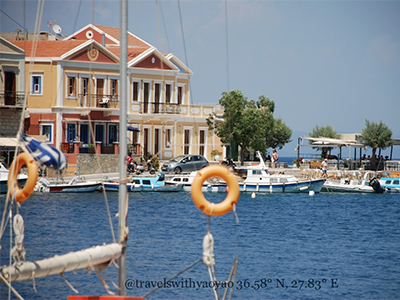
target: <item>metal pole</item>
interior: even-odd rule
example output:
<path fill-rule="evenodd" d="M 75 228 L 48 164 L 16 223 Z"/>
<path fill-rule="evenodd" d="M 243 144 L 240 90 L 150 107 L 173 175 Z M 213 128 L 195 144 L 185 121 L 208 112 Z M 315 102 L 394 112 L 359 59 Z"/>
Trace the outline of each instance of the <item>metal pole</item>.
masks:
<path fill-rule="evenodd" d="M 300 143 L 301 139 L 302 138 L 298 137 L 298 141 L 297 148 L 298 152 L 297 150 L 297 164 L 299 167 L 300 169 L 300 161 L 299 163 L 300 155 Z"/>
<path fill-rule="evenodd" d="M 125 285 L 127 274 L 127 258 L 126 256 L 127 236 L 125 236 L 126 218 L 126 208 L 129 206 L 125 203 L 128 201 L 127 192 L 127 166 L 126 162 L 127 148 L 127 21 L 128 23 L 127 14 L 127 0 L 121 0 L 120 3 L 120 112 L 119 117 L 120 121 L 119 128 L 119 148 L 119 176 L 120 180 L 119 191 L 119 222 L 118 226 L 119 232 L 119 241 L 123 247 L 121 256 L 119 260 L 119 287 L 120 289 L 119 293 L 122 297 L 126 295 L 126 289 Z"/>

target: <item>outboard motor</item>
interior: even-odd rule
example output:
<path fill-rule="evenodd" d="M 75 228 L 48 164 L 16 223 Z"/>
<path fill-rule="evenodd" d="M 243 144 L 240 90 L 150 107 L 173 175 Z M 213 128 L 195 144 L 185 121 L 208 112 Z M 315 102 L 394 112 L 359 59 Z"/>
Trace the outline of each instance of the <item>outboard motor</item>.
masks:
<path fill-rule="evenodd" d="M 382 188 L 378 180 L 375 177 L 370 180 L 369 184 L 373 189 L 376 193 L 384 193 L 387 191 L 383 188 Z"/>

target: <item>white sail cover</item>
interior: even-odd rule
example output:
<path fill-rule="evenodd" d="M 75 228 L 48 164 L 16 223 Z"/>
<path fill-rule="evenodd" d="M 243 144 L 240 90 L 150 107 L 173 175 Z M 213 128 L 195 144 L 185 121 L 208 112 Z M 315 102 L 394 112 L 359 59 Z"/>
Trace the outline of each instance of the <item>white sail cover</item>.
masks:
<path fill-rule="evenodd" d="M 101 246 L 97 246 L 79 251 L 75 252 L 71 252 L 67 254 L 54 257 L 32 262 L 21 262 L 17 263 L 12 266 L 5 266 L 0 268 L 0 272 L 7 281 L 20 281 L 47 276 L 48 275 L 58 274 L 79 269 L 92 268 L 98 265 L 109 263 L 113 260 L 117 259 L 121 256 L 122 250 L 122 246 L 117 243 L 110 244 Z"/>

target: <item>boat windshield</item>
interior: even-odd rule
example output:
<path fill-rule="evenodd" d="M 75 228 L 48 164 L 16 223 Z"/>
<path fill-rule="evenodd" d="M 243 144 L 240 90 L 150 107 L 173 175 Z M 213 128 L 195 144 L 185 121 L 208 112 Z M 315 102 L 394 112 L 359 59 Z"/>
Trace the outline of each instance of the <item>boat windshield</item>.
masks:
<path fill-rule="evenodd" d="M 164 173 L 160 173 L 159 178 L 158 177 L 157 181 L 164 181 L 165 179 L 165 174 Z"/>

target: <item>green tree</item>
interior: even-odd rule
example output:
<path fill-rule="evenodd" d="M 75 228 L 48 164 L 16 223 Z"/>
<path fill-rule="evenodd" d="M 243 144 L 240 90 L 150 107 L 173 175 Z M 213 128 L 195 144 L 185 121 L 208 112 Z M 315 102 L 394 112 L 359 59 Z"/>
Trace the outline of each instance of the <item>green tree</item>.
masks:
<path fill-rule="evenodd" d="M 291 142 L 292 130 L 283 122 L 281 118 L 279 118 L 274 120 L 274 123 L 272 129 L 267 135 L 266 140 L 267 148 L 271 147 L 272 148 L 277 148 L 281 149 L 285 144 Z"/>
<path fill-rule="evenodd" d="M 250 149 L 264 151 L 266 148 L 266 136 L 267 132 L 272 130 L 273 124 L 273 114 L 275 106 L 274 102 L 264 96 L 260 96 L 258 101 L 248 100 L 239 90 L 233 90 L 230 92 L 223 92 L 219 102 L 224 108 L 224 113 L 222 118 L 218 118 L 215 113 L 209 116 L 206 120 L 210 130 L 214 130 L 221 140 L 222 143 L 229 144 L 235 140 L 241 151 L 240 161 L 243 163 L 245 157 Z"/>
<path fill-rule="evenodd" d="M 313 132 L 309 133 L 310 137 L 314 137 L 317 138 L 321 137 L 338 139 L 340 137 L 339 136 L 335 130 L 329 125 L 325 126 L 321 126 L 321 127 L 317 125 L 312 131 Z M 326 158 L 328 154 L 332 149 L 332 147 L 321 147 L 321 156 L 322 158 Z M 309 142 L 312 143 L 312 141 Z"/>
<path fill-rule="evenodd" d="M 391 129 L 381 121 L 379 123 L 371 122 L 366 119 L 365 122 L 365 128 L 362 129 L 362 137 L 364 145 L 372 148 L 372 153 L 371 164 L 374 169 L 376 168 L 376 149 L 385 149 L 391 145 L 391 141 L 392 133 Z"/>

